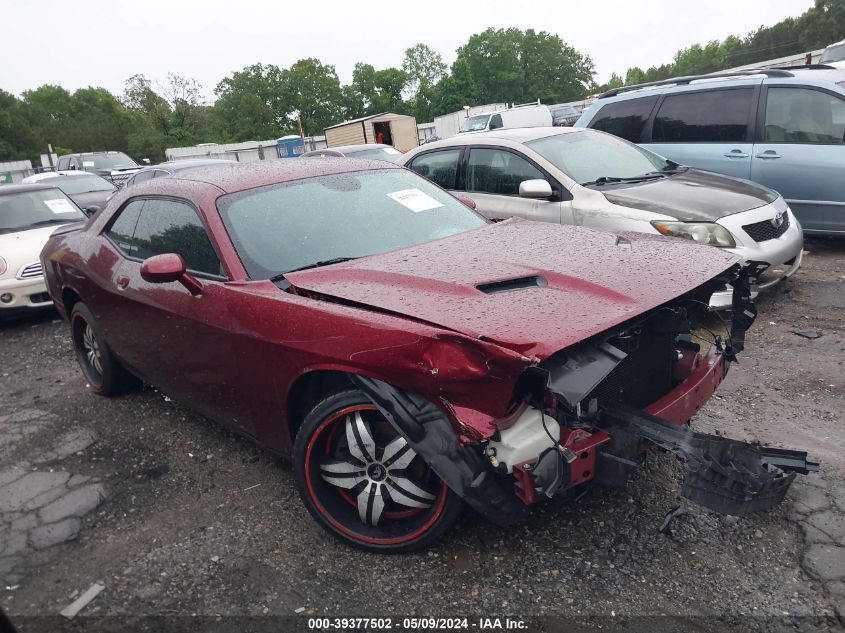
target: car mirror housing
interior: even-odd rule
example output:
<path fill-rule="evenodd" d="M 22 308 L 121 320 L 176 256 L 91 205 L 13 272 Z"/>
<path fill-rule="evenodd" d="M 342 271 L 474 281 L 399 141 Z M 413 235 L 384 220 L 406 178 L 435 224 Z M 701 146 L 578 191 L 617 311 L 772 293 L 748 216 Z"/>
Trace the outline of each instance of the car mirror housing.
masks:
<path fill-rule="evenodd" d="M 552 188 L 548 181 L 541 179 L 534 179 L 521 182 L 519 186 L 519 196 L 523 198 L 541 199 L 546 198 L 550 198 L 553 194 Z"/>
<path fill-rule="evenodd" d="M 89 206 L 82 209 L 83 213 L 88 217 L 92 216 L 93 215 L 98 211 L 100 210 L 100 207 L 96 205 L 91 205 L 93 206 Z"/>
<path fill-rule="evenodd" d="M 167 253 L 154 256 L 144 260 L 141 266 L 141 278 L 150 283 L 167 283 L 178 282 L 184 286 L 192 295 L 196 296 L 202 293 L 202 286 L 199 281 L 187 273 L 185 262 L 181 255 L 174 253 Z"/>

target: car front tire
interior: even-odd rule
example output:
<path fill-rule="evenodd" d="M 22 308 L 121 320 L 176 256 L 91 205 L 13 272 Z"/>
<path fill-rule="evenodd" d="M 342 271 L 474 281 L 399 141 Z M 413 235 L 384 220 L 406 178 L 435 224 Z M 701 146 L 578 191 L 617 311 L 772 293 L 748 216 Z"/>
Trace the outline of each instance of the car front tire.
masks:
<path fill-rule="evenodd" d="M 301 497 L 308 510 L 321 526 L 341 541 L 365 550 L 384 553 L 408 552 L 428 546 L 445 533 L 461 512 L 463 503 L 411 448 L 361 390 L 348 390 L 325 398 L 310 411 L 299 430 L 294 445 L 294 467 L 296 482 Z"/>

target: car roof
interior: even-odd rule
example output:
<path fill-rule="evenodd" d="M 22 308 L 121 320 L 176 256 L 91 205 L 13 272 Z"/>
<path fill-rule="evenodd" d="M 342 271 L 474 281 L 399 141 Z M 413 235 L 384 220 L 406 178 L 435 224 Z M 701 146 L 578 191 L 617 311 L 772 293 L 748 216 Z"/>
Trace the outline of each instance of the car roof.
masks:
<path fill-rule="evenodd" d="M 84 156 L 97 155 L 120 154 L 125 154 L 125 152 L 116 150 L 108 150 L 104 151 L 77 152 L 66 154 L 59 157 L 72 156 Z"/>
<path fill-rule="evenodd" d="M 33 192 L 34 191 L 39 191 L 57 189 L 56 186 L 44 184 L 29 183 L 27 184 L 12 184 L 0 186 L 0 196 L 11 195 Z"/>
<path fill-rule="evenodd" d="M 676 92 L 689 92 L 717 87 L 728 87 L 766 83 L 806 85 L 825 87 L 834 87 L 845 79 L 845 70 L 816 65 L 809 67 L 796 67 L 765 69 L 753 69 L 721 72 L 708 75 L 701 75 L 673 78 L 609 90 L 598 97 L 593 105 L 659 95 Z"/>
<path fill-rule="evenodd" d="M 199 159 L 188 159 L 168 161 L 154 165 L 144 166 L 139 172 L 144 172 L 156 169 L 160 169 L 172 171 L 180 171 L 197 167 L 206 166 L 211 166 L 221 164 L 233 163 L 237 161 L 226 159 L 203 158 Z"/>
<path fill-rule="evenodd" d="M 583 128 L 540 126 L 536 127 L 516 128 L 503 128 L 491 131 L 462 133 L 449 138 L 433 142 L 420 146 L 430 150 L 439 147 L 470 145 L 479 142 L 483 144 L 488 144 L 488 142 L 507 141 L 518 144 L 525 143 L 539 139 L 557 135 L 584 132 Z"/>
<path fill-rule="evenodd" d="M 70 171 L 65 170 L 61 171 L 44 172 L 24 178 L 23 183 L 30 184 L 43 181 L 50 181 L 61 178 L 78 178 L 82 177 L 89 178 L 98 178 L 105 180 L 93 173 L 82 171 Z"/>
<path fill-rule="evenodd" d="M 356 144 L 340 146 L 336 146 L 312 150 L 312 152 L 329 151 L 351 152 L 372 149 L 392 148 L 392 145 L 371 143 L 369 144 Z"/>
<path fill-rule="evenodd" d="M 277 184 L 308 178 L 359 171 L 397 169 L 403 168 L 387 161 L 328 157 L 324 158 L 306 158 L 293 159 L 278 159 L 243 163 L 237 162 L 223 162 L 219 165 L 207 166 L 198 166 L 193 169 L 180 171 L 173 179 L 192 181 L 211 184 L 228 193 L 235 192 L 268 185 Z"/>

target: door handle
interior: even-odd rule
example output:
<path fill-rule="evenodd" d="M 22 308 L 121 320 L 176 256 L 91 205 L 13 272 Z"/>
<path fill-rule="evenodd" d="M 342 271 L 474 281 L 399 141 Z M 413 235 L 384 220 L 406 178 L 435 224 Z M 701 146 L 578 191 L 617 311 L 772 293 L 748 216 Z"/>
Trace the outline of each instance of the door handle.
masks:
<path fill-rule="evenodd" d="M 740 150 L 732 150 L 732 151 L 724 154 L 725 157 L 732 158 L 748 158 L 750 155 Z"/>
<path fill-rule="evenodd" d="M 766 160 L 777 159 L 781 158 L 781 155 L 772 150 L 768 150 L 768 151 L 755 155 L 755 158 Z"/>
<path fill-rule="evenodd" d="M 122 289 L 123 289 L 127 288 L 129 284 L 129 280 L 128 276 L 121 276 L 117 278 L 117 285 Z"/>

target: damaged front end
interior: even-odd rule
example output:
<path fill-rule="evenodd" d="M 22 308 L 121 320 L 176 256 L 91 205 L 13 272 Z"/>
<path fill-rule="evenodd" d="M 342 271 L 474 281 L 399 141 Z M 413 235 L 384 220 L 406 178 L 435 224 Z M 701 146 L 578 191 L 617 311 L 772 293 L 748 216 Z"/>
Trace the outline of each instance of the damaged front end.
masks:
<path fill-rule="evenodd" d="M 622 487 L 652 445 L 673 453 L 688 466 L 681 496 L 720 513 L 736 515 L 768 509 L 780 502 L 796 474 L 816 471 L 819 465 L 807 460 L 807 453 L 770 448 L 692 431 L 688 422 L 711 396 L 744 346 L 745 333 L 756 317 L 749 280 L 755 278 L 759 268 L 752 262 L 684 297 L 645 314 L 621 326 L 556 353 L 523 373 L 517 384 L 509 416 L 491 421 L 486 437 L 463 433 L 447 402 L 443 407 L 374 379 L 362 377 L 353 378 L 397 430 L 454 492 L 490 521 L 505 527 L 524 514 L 529 505 L 591 481 L 605 486 Z M 727 282 L 733 286 L 733 309 L 729 334 L 724 341 L 716 334 L 710 352 L 702 354 L 689 317 L 717 285 Z"/>

